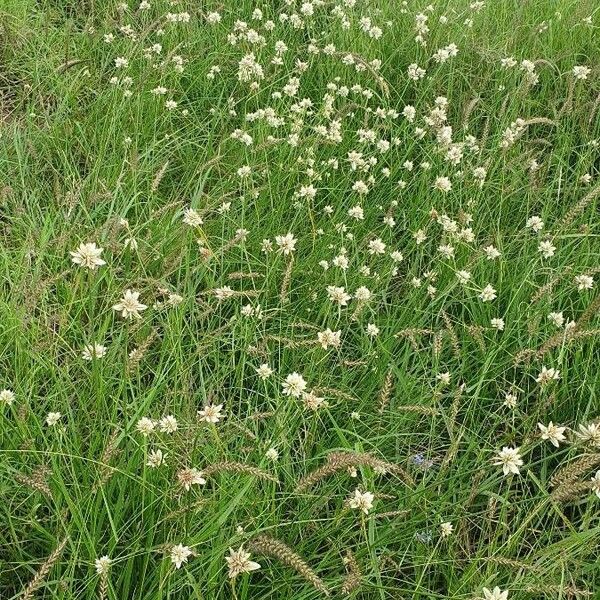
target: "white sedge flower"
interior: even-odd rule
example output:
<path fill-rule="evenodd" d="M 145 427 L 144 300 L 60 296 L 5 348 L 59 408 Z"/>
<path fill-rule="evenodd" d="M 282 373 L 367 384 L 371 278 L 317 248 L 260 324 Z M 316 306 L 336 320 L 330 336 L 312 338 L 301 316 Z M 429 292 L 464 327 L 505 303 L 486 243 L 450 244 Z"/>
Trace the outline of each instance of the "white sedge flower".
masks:
<path fill-rule="evenodd" d="M 326 400 L 322 397 L 316 395 L 314 391 L 304 392 L 302 395 L 302 400 L 306 408 L 313 411 L 316 411 L 323 407 L 326 407 L 328 404 Z"/>
<path fill-rule="evenodd" d="M 484 302 L 493 301 L 497 296 L 496 290 L 489 284 L 479 293 L 479 298 Z"/>
<path fill-rule="evenodd" d="M 334 332 L 329 328 L 324 331 L 317 333 L 318 344 L 319 343 L 323 349 L 327 349 L 330 345 L 334 348 L 338 348 L 341 343 L 341 330 Z"/>
<path fill-rule="evenodd" d="M 436 177 L 433 187 L 437 190 L 446 193 L 451 191 L 452 187 L 451 180 L 447 177 Z"/>
<path fill-rule="evenodd" d="M 97 343 L 89 344 L 85 346 L 82 352 L 82 358 L 87 361 L 90 361 L 94 359 L 98 359 L 102 358 L 106 355 L 107 347 Z"/>
<path fill-rule="evenodd" d="M 60 420 L 62 416 L 60 412 L 49 412 L 46 418 L 46 424 L 50 427 L 51 427 L 57 424 Z"/>
<path fill-rule="evenodd" d="M 423 230 L 419 228 L 413 235 L 414 238 L 417 245 L 421 244 L 427 240 L 427 236 Z"/>
<path fill-rule="evenodd" d="M 367 514 L 372 507 L 373 506 L 374 494 L 368 491 L 362 492 L 358 489 L 354 490 L 354 495 L 349 502 L 349 506 L 354 509 L 358 509 Z"/>
<path fill-rule="evenodd" d="M 0 393 L 0 403 L 3 403 L 9 406 L 12 405 L 16 397 L 13 391 L 12 391 L 8 389 L 3 389 Z"/>
<path fill-rule="evenodd" d="M 546 240 L 539 243 L 538 247 L 538 251 L 542 254 L 543 258 L 549 258 L 553 257 L 555 252 L 556 248 L 550 240 Z"/>
<path fill-rule="evenodd" d="M 440 534 L 442 538 L 446 538 L 448 537 L 453 533 L 454 527 L 451 522 L 445 522 L 440 524 Z"/>
<path fill-rule="evenodd" d="M 258 367 L 255 370 L 259 376 L 262 380 L 265 380 L 272 375 L 273 371 L 267 363 L 263 363 Z"/>
<path fill-rule="evenodd" d="M 369 189 L 367 185 L 364 181 L 360 180 L 358 180 L 353 184 L 352 189 L 354 191 L 359 194 L 364 195 L 368 193 Z"/>
<path fill-rule="evenodd" d="M 288 233 L 285 235 L 278 235 L 274 238 L 279 250 L 283 255 L 287 256 L 294 252 L 297 240 L 292 233 Z"/>
<path fill-rule="evenodd" d="M 488 260 L 493 260 L 499 258 L 502 254 L 492 245 L 485 247 L 484 251 Z"/>
<path fill-rule="evenodd" d="M 109 569 L 112 564 L 112 559 L 105 555 L 95 560 L 95 565 L 96 573 L 102 575 L 106 575 Z"/>
<path fill-rule="evenodd" d="M 563 327 L 561 326 L 563 325 L 565 320 L 562 312 L 552 312 L 548 314 L 548 318 L 552 324 L 553 323 L 557 328 Z"/>
<path fill-rule="evenodd" d="M 535 381 L 541 385 L 545 385 L 552 381 L 556 381 L 556 380 L 560 379 L 560 371 L 553 368 L 548 368 L 543 365 L 541 371 Z"/>
<path fill-rule="evenodd" d="M 530 229 L 536 233 L 542 230 L 544 226 L 544 223 L 540 217 L 536 216 L 532 216 L 527 220 L 526 224 L 526 228 Z"/>
<path fill-rule="evenodd" d="M 201 216 L 195 209 L 191 208 L 187 208 L 184 212 L 183 221 L 186 224 L 192 227 L 198 227 L 203 225 L 203 220 Z"/>
<path fill-rule="evenodd" d="M 484 600 L 507 600 L 508 596 L 508 591 L 501 591 L 499 587 L 495 586 L 492 591 L 485 587 L 482 589 L 484 596 Z"/>
<path fill-rule="evenodd" d="M 586 66 L 574 66 L 572 70 L 573 77 L 577 80 L 586 80 L 591 72 L 590 68 Z"/>
<path fill-rule="evenodd" d="M 491 319 L 491 326 L 499 331 L 503 331 L 505 327 L 505 321 L 501 318 L 495 318 Z"/>
<path fill-rule="evenodd" d="M 202 472 L 195 468 L 185 468 L 178 471 L 177 476 L 179 483 L 183 486 L 186 491 L 190 490 L 192 485 L 204 485 L 206 482 Z"/>
<path fill-rule="evenodd" d="M 222 407 L 223 409 L 223 404 L 215 405 L 211 404 L 206 406 L 201 410 L 197 411 L 198 418 L 202 421 L 214 424 L 218 423 L 223 416 L 221 413 Z"/>
<path fill-rule="evenodd" d="M 597 448 L 600 448 L 600 424 L 596 423 L 590 423 L 586 425 L 580 424 L 577 432 L 575 432 L 577 437 L 580 441 L 585 443 L 589 443 Z"/>
<path fill-rule="evenodd" d="M 369 253 L 373 255 L 376 254 L 383 254 L 386 248 L 386 244 L 379 238 L 372 240 L 368 243 L 368 247 Z"/>
<path fill-rule="evenodd" d="M 143 417 L 139 419 L 136 425 L 136 429 L 145 437 L 149 435 L 154 431 L 155 427 L 155 422 L 147 417 Z"/>
<path fill-rule="evenodd" d="M 446 371 L 446 372 L 439 373 L 436 375 L 436 379 L 443 385 L 449 385 L 451 380 L 451 376 L 450 372 Z"/>
<path fill-rule="evenodd" d="M 512 409 L 516 408 L 518 399 L 517 397 L 514 393 L 508 392 L 506 393 L 505 394 L 505 399 L 503 403 L 504 406 L 508 408 Z"/>
<path fill-rule="evenodd" d="M 464 270 L 461 270 L 457 271 L 456 276 L 459 282 L 460 283 L 464 285 L 468 283 L 471 278 L 471 273 L 468 271 Z"/>
<path fill-rule="evenodd" d="M 183 545 L 179 544 L 178 545 L 174 545 L 171 549 L 170 555 L 171 561 L 175 566 L 178 570 L 182 565 L 182 564 L 187 563 L 188 559 L 192 554 L 191 548 Z"/>
<path fill-rule="evenodd" d="M 106 263 L 101 257 L 101 253 L 103 252 L 103 248 L 97 247 L 95 243 L 81 243 L 75 251 L 70 252 L 73 263 L 88 269 L 94 270 L 99 266 L 105 265 Z"/>
<path fill-rule="evenodd" d="M 113 306 L 114 311 L 121 312 L 123 318 L 131 319 L 136 318 L 141 318 L 140 312 L 148 308 L 147 306 L 139 302 L 139 292 L 132 291 L 128 289 L 125 292 L 121 300 Z"/>
<path fill-rule="evenodd" d="M 453 246 L 447 244 L 443 244 L 438 247 L 438 251 L 444 258 L 449 259 L 453 258 L 455 255 L 455 250 Z"/>
<path fill-rule="evenodd" d="M 494 460 L 494 465 L 502 467 L 504 475 L 508 475 L 509 473 L 516 474 L 520 473 L 519 467 L 523 465 L 523 461 L 519 452 L 520 448 L 516 447 L 515 448 L 503 447 L 502 450 L 497 453 L 497 456 Z"/>
<path fill-rule="evenodd" d="M 164 433 L 169 433 L 169 434 L 173 433 L 177 430 L 178 426 L 177 421 L 175 417 L 171 415 L 167 415 L 161 419 L 158 424 L 160 431 Z"/>
<path fill-rule="evenodd" d="M 594 492 L 599 499 L 600 497 L 600 470 L 598 470 L 595 474 L 590 480 L 591 484 L 591 488 L 592 492 Z"/>
<path fill-rule="evenodd" d="M 300 397 L 306 388 L 307 384 L 302 375 L 298 374 L 297 372 L 293 372 L 287 376 L 285 380 L 282 385 L 282 390 L 284 395 L 296 397 Z"/>
<path fill-rule="evenodd" d="M 242 546 L 237 550 L 229 549 L 229 556 L 225 557 L 229 570 L 228 573 L 229 578 L 234 578 L 243 573 L 248 573 L 260 569 L 261 567 L 259 563 L 250 560 L 250 553 L 244 550 Z"/>
<path fill-rule="evenodd" d="M 235 292 L 233 290 L 230 286 L 222 286 L 224 287 L 214 289 L 213 292 L 216 298 L 220 301 L 226 300 L 234 296 Z"/>
<path fill-rule="evenodd" d="M 329 299 L 340 306 L 346 306 L 348 302 L 351 298 L 351 296 L 345 292 L 345 287 L 327 286 L 327 291 Z"/>
<path fill-rule="evenodd" d="M 265 454 L 265 457 L 274 462 L 278 460 L 279 456 L 279 453 L 276 448 L 272 447 L 270 448 L 269 448 Z"/>
<path fill-rule="evenodd" d="M 348 215 L 353 218 L 357 220 L 363 220 L 364 218 L 364 213 L 363 208 L 359 205 L 354 205 L 356 206 L 350 208 L 348 211 Z"/>
<path fill-rule="evenodd" d="M 206 20 L 209 24 L 213 24 L 221 22 L 221 14 L 218 12 L 214 11 L 209 13 L 206 16 Z"/>
<path fill-rule="evenodd" d="M 592 276 L 584 275 L 579 275 L 574 278 L 574 281 L 579 291 L 588 290 L 593 288 L 594 281 Z"/>
<path fill-rule="evenodd" d="M 380 330 L 378 326 L 372 323 L 369 323 L 366 328 L 366 333 L 371 337 L 375 337 L 380 334 Z"/>
<path fill-rule="evenodd" d="M 153 450 L 149 452 L 147 461 L 146 465 L 151 468 L 157 468 L 164 464 L 166 456 L 161 449 L 156 449 L 158 450 Z"/>
<path fill-rule="evenodd" d="M 365 286 L 361 286 L 357 288 L 354 295 L 355 299 L 362 303 L 369 301 L 372 295 L 371 291 Z"/>
<path fill-rule="evenodd" d="M 555 426 L 551 420 L 546 427 L 543 423 L 538 423 L 538 427 L 541 433 L 541 438 L 544 440 L 548 440 L 554 447 L 559 447 L 560 442 L 565 441 L 564 431 L 566 430 L 566 427 Z"/>

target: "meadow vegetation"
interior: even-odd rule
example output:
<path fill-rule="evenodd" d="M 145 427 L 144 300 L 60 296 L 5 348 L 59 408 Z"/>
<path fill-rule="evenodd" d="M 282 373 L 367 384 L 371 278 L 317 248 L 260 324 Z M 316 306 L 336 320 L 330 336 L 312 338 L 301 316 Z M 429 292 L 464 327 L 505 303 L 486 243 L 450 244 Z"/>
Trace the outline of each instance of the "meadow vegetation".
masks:
<path fill-rule="evenodd" d="M 534 600 L 598 598 L 600 583 L 600 259 L 600 7 L 595 0 L 311 0 L 0 0 L 0 597 L 4 599 L 203 599 Z"/>

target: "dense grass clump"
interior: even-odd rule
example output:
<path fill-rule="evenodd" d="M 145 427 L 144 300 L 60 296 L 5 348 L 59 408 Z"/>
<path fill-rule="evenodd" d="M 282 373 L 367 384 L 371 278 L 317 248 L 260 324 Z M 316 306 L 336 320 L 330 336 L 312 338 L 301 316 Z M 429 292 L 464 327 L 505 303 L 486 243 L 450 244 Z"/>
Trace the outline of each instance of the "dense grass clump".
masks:
<path fill-rule="evenodd" d="M 81 600 L 354 598 L 400 600 L 575 600 L 597 597 L 600 580 L 600 351 L 600 217 L 600 15 L 596 0 L 441 0 L 430 5 L 390 0 L 284 0 L 259 3 L 176 0 L 3 0 L 0 4 L 0 242 L 0 598 Z"/>

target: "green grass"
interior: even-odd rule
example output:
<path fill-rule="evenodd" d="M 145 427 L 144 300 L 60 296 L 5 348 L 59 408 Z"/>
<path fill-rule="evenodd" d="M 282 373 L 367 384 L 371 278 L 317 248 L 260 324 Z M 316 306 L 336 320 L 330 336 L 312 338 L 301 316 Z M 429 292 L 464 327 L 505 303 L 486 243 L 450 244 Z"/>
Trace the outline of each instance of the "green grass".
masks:
<path fill-rule="evenodd" d="M 600 444 L 575 433 L 599 419 L 599 283 L 600 14 L 594 0 L 489 0 L 479 12 L 462 0 L 443 0 L 432 7 L 389 0 L 358 0 L 353 8 L 328 0 L 297 28 L 278 16 L 301 11 L 302 2 L 205 2 L 150 0 L 151 8 L 120 11 L 114 0 L 0 0 L 0 388 L 14 391 L 14 402 L 0 404 L 0 597 L 79 599 L 311 599 L 325 596 L 302 573 L 258 548 L 257 535 L 266 534 L 284 542 L 310 566 L 334 598 L 343 596 L 349 550 L 361 572 L 349 597 L 365 599 L 472 600 L 497 586 L 512 600 L 596 598 L 599 578 L 600 504 L 590 482 L 600 465 Z M 358 460 L 355 478 L 345 468 L 298 492 L 297 483 L 338 451 L 365 453 L 401 468 L 382 473 Z M 438 97 L 446 97 L 453 143 L 476 142 L 455 166 L 427 120 Z M 282 382 L 296 371 L 326 404 L 314 411 L 283 392 Z M 229 580 L 225 555 L 243 545 L 262 568 Z M 327 286 L 368 287 L 372 299 L 339 307 L 328 299 Z M 70 252 L 88 241 L 101 246 L 104 265 L 92 271 L 73 264 Z M 137 291 L 148 310 L 129 322 L 112 309 L 127 288 Z M 238 79 L 238 61 L 251 51 L 265 71 L 257 90 Z M 493 460 L 502 447 L 521 447 L 521 474 L 505 476 Z M 176 417 L 177 432 L 140 434 L 138 420 Z M 227 41 L 239 19 L 265 37 L 265 45 Z M 206 484 L 184 491 L 176 473 L 191 466 L 205 472 Z M 347 505 L 357 487 L 376 496 L 368 516 Z M 566 427 L 558 449 L 541 438 L 538 422 Z M 501 148 L 504 131 L 519 118 L 531 122 L 509 148 Z M 212 426 L 199 420 L 197 411 L 208 404 L 223 404 L 221 420 Z M 339 348 L 321 348 L 316 334 L 329 328 L 342 334 Z M 186 564 L 175 570 L 169 552 L 178 543 L 194 551 Z M 427 46 L 415 43 L 415 14 L 428 14 Z M 245 117 L 268 107 L 284 120 L 279 127 Z M 278 252 L 275 237 L 291 232 L 298 241 L 290 257 Z M 378 160 L 365 172 L 350 169 L 350 151 Z M 83 360 L 82 349 L 93 342 L 108 347 L 103 359 Z M 390 143 L 388 151 L 358 141 L 361 128 Z M 468 240 L 442 228 L 443 215 L 474 234 Z M 459 55 L 437 65 L 432 54 L 453 42 Z M 380 40 L 368 36 L 358 25 L 366 15 L 383 32 Z M 544 386 L 535 381 L 543 367 L 560 370 L 560 378 Z M 203 216 L 201 227 L 183 224 L 183 211 L 191 206 Z M 326 140 L 320 131 L 340 119 L 341 141 Z M 520 61 L 534 61 L 539 82 L 529 86 Z M 342 60 L 349 52 L 363 62 L 382 61 L 359 71 Z M 159 468 L 147 467 L 149 453 L 160 448 L 167 458 Z M 413 62 L 427 70 L 424 80 L 410 81 L 406 71 Z M 95 560 L 106 555 L 113 560 L 106 576 L 96 574 Z M 277 40 L 288 46 L 280 66 L 271 64 Z M 296 98 L 282 93 L 291 76 L 301 80 Z M 575 81 L 572 69 L 580 64 L 592 68 L 586 80 Z M 558 328 L 547 317 L 554 311 L 576 325 Z M 372 176 L 368 194 L 361 197 L 351 186 Z M 575 277 L 593 276 L 593 288 L 578 291 Z M 251 146 L 230 137 L 239 128 L 253 136 Z M 336 46 L 334 54 L 311 53 L 309 44 Z M 484 303 L 478 294 L 490 283 L 498 298 Z M 448 194 L 433 188 L 441 175 L 453 182 Z M 557 249 L 544 259 L 537 245 L 549 239 Z M 545 222 L 540 234 L 525 226 L 532 215 Z M 168 23 L 166 14 L 186 12 L 190 22 Z M 234 296 L 219 302 L 214 289 L 232 287 Z M 387 245 L 382 255 L 368 251 L 376 237 Z M 255 369 L 265 362 L 274 373 L 262 381 Z M 313 103 L 305 113 L 290 108 L 305 97 Z M 407 104 L 417 109 L 413 124 L 401 114 Z M 493 244 L 502 255 L 488 261 L 484 249 Z M 361 221 L 347 214 L 358 203 L 365 211 Z M 244 463 L 247 473 L 224 468 L 225 462 Z M 455 256 L 445 259 L 437 248 L 452 244 Z M 478 166 L 487 170 L 483 186 L 472 175 Z M 342 253 L 348 258 L 346 271 L 331 262 Z M 62 413 L 57 425 L 46 425 L 48 412 Z M 209 24 L 205 16 L 218 9 L 222 22 Z M 331 83 L 349 88 L 347 96 L 329 91 Z M 317 189 L 314 198 L 298 195 L 307 184 Z M 449 538 L 439 534 L 444 521 L 455 527 Z M 499 61 L 511 55 L 518 64 L 505 70 Z M 518 397 L 514 409 L 504 405 L 509 391 Z M 180 305 L 168 305 L 168 292 L 182 296 Z M 331 10 L 342 5 L 349 28 Z M 494 317 L 505 320 L 503 332 L 490 326 Z M 465 286 L 456 277 L 463 269 L 472 275 Z M 247 164 L 253 171 L 244 179 L 236 171 Z M 262 23 L 251 16 L 257 6 L 265 13 Z M 128 58 L 127 68 L 115 68 L 116 57 Z M 428 237 L 421 245 L 413 237 L 419 229 Z M 272 240 L 274 251 L 263 252 L 263 239 Z M 206 77 L 213 65 L 221 67 L 214 80 Z M 248 303 L 263 314 L 245 316 Z M 378 117 L 377 108 L 400 115 Z M 436 376 L 449 372 L 449 385 Z"/>

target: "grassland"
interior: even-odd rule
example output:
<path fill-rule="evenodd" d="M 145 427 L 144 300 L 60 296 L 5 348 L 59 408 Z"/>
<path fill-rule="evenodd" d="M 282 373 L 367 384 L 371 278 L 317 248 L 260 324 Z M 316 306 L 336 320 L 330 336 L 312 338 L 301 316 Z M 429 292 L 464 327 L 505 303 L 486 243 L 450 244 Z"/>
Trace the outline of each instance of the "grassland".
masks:
<path fill-rule="evenodd" d="M 72 0 L 0 0 L 0 489 L 0 598 L 84 600 L 351 598 L 375 600 L 535 600 L 597 598 L 600 585 L 600 349 L 600 215 L 600 10 L 594 0 L 403 3 L 390 0 L 231 2 Z M 229 560 L 230 548 L 239 552 L 239 574 Z"/>

